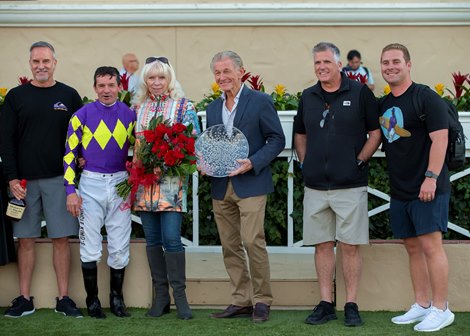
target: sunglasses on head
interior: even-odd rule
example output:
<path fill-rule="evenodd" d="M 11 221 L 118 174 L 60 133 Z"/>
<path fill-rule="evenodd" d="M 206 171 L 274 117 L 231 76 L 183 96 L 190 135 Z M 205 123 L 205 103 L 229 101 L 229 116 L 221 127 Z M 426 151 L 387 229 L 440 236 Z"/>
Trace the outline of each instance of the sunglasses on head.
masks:
<path fill-rule="evenodd" d="M 158 61 L 165 64 L 169 65 L 169 60 L 165 57 L 157 57 L 151 56 L 153 57 L 148 57 L 145 62 L 145 64 L 154 63 L 152 62 Z"/>

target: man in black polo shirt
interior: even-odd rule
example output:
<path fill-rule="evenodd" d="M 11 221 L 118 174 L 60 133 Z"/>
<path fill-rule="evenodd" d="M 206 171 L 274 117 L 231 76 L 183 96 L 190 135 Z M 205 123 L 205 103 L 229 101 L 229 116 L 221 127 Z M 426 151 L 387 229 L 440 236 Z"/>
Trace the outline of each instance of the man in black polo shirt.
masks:
<path fill-rule="evenodd" d="M 340 51 L 333 43 L 321 42 L 313 48 L 314 67 L 315 73 L 319 80 L 317 84 L 303 91 L 294 127 L 295 131 L 295 147 L 299 160 L 303 166 L 303 174 L 305 186 L 303 226 L 304 245 L 315 245 L 315 262 L 320 288 L 321 301 L 304 322 L 310 324 L 321 324 L 337 318 L 333 304 L 333 287 L 332 283 L 335 267 L 334 247 L 337 241 L 343 256 L 342 266 L 346 288 L 345 325 L 350 326 L 362 325 L 357 304 L 357 290 L 362 268 L 362 260 L 359 250 L 359 245 L 369 243 L 367 203 L 367 162 L 376 150 L 380 142 L 380 133 L 378 119 L 378 105 L 374 96 L 366 85 L 350 80 L 341 72 Z"/>

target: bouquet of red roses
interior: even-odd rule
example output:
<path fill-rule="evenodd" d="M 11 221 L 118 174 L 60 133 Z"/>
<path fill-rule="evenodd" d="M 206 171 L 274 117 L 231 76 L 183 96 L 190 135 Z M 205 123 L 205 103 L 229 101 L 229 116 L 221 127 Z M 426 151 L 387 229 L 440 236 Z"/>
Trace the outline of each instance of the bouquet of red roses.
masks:
<path fill-rule="evenodd" d="M 125 199 L 131 194 L 131 198 L 130 203 L 132 204 L 139 185 L 149 186 L 157 182 L 161 177 L 166 175 L 173 176 L 184 176 L 189 175 L 196 171 L 195 142 L 196 135 L 192 134 L 193 124 L 186 126 L 181 123 L 173 123 L 169 120 L 163 120 L 162 115 L 150 121 L 148 129 L 143 131 L 143 138 L 137 151 L 133 162 L 127 164 L 127 169 L 129 173 L 128 179 L 116 185 L 118 195 Z"/>

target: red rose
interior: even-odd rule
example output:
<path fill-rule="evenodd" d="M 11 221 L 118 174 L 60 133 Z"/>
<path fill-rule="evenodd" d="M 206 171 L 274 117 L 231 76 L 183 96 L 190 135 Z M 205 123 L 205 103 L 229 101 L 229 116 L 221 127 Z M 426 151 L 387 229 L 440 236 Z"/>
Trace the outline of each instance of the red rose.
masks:
<path fill-rule="evenodd" d="M 173 123 L 172 129 L 174 133 L 181 133 L 186 130 L 186 126 L 184 124 L 180 123 L 175 123 L 174 125 Z"/>
<path fill-rule="evenodd" d="M 184 159 L 185 155 L 180 151 L 182 150 L 178 148 L 174 150 L 173 151 L 175 158 L 180 159 Z"/>
<path fill-rule="evenodd" d="M 145 138 L 148 143 L 151 143 L 155 141 L 155 132 L 151 130 L 145 130 L 143 133 Z"/>
<path fill-rule="evenodd" d="M 171 138 L 171 142 L 173 145 L 177 145 L 181 142 L 180 141 L 178 137 L 175 137 Z"/>
<path fill-rule="evenodd" d="M 154 143 L 151 149 L 151 152 L 157 155 L 158 157 L 159 148 L 158 144 Z"/>
<path fill-rule="evenodd" d="M 187 150 L 188 154 L 192 156 L 194 155 L 195 147 L 195 142 L 194 138 L 189 138 L 185 145 L 185 149 Z"/>
<path fill-rule="evenodd" d="M 157 138 L 163 138 L 163 137 L 167 132 L 167 128 L 164 123 L 163 125 L 162 123 L 160 124 L 158 124 L 155 129 L 155 133 Z"/>
<path fill-rule="evenodd" d="M 174 166 L 177 160 L 175 156 L 174 157 L 174 152 L 171 150 L 169 150 L 164 156 L 164 161 L 166 166 L 170 167 Z"/>
<path fill-rule="evenodd" d="M 159 158 L 163 158 L 165 155 L 169 150 L 170 149 L 168 144 L 166 142 L 162 142 L 158 147 L 157 156 Z"/>
<path fill-rule="evenodd" d="M 184 134 L 182 133 L 181 132 L 178 136 L 178 140 L 183 144 L 187 142 L 189 138 Z"/>

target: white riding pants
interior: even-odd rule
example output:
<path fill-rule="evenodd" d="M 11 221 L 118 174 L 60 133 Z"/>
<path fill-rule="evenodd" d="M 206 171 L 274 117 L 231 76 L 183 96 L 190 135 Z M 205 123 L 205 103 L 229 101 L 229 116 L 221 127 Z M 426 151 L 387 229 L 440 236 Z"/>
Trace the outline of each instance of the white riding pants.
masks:
<path fill-rule="evenodd" d="M 82 262 L 100 262 L 102 254 L 102 241 L 101 228 L 105 225 L 107 234 L 108 248 L 108 258 L 107 262 L 109 266 L 115 269 L 121 269 L 127 266 L 129 262 L 129 249 L 131 230 L 131 213 L 130 209 L 123 209 L 121 206 L 123 199 L 117 195 L 115 185 L 127 178 L 128 174 L 124 171 L 111 174 L 84 171 L 81 176 L 79 186 L 79 193 L 83 200 L 79 221 L 80 256 Z"/>

